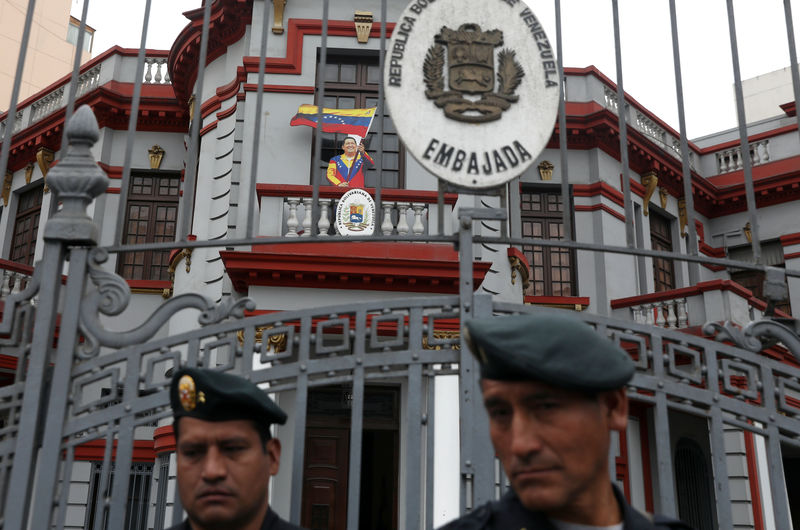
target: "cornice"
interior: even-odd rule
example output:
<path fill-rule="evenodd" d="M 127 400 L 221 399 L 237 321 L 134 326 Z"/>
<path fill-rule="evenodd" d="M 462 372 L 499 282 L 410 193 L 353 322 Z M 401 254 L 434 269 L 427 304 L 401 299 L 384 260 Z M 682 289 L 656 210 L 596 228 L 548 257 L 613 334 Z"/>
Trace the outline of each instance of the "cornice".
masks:
<path fill-rule="evenodd" d="M 423 243 L 317 242 L 275 245 L 255 245 L 252 251 L 221 251 L 220 255 L 235 289 L 240 292 L 247 292 L 249 286 L 271 286 L 363 290 L 425 292 L 454 294 L 459 292 L 459 266 L 458 255 L 451 245 Z M 473 276 L 474 286 L 479 286 L 490 267 L 490 262 L 475 262 Z"/>

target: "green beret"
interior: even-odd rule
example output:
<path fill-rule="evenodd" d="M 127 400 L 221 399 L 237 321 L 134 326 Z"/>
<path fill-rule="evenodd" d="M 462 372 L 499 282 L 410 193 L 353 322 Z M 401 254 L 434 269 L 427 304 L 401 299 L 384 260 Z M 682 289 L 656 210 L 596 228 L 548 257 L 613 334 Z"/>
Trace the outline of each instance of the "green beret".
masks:
<path fill-rule="evenodd" d="M 569 315 L 557 313 L 533 314 L 494 317 L 466 322 L 463 332 L 467 343 L 480 364 L 481 378 L 508 381 L 535 380 L 558 387 L 586 391 L 600 391 L 616 389 L 625 385 L 633 375 L 635 368 L 629 355 L 580 319 Z"/>
<path fill-rule="evenodd" d="M 285 424 L 287 417 L 286 413 L 275 404 L 263 390 L 253 383 L 241 377 L 212 370 L 196 368 L 183 368 L 175 373 L 172 379 L 170 394 L 170 400 L 175 420 L 181 417 L 190 417 L 212 422 L 247 419 L 266 424 Z"/>

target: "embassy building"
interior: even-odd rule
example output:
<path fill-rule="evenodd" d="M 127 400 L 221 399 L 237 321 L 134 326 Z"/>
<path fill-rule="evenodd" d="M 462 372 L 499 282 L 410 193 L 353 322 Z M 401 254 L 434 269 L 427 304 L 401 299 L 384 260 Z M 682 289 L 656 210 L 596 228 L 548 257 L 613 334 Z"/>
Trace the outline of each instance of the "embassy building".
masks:
<path fill-rule="evenodd" d="M 0 217 L 2 437 L 0 469 L 5 521 L 43 521 L 57 528 L 163 529 L 183 519 L 175 498 L 175 441 L 166 392 L 170 374 L 180 365 L 202 365 L 244 374 L 271 391 L 290 419 L 273 432 L 283 444 L 282 466 L 270 489 L 270 505 L 285 518 L 312 529 L 379 528 L 436 528 L 509 487 L 490 446 L 469 353 L 461 346 L 460 320 L 497 312 L 573 311 L 618 342 L 638 363 L 627 431 L 613 438 L 613 477 L 634 507 L 676 515 L 700 529 L 727 528 L 765 530 L 800 521 L 800 352 L 790 334 L 746 348 L 750 322 L 779 322 L 789 330 L 800 307 L 800 148 L 796 102 L 745 80 L 764 116 L 747 125 L 744 150 L 738 128 L 683 142 L 680 133 L 619 89 L 608 75 L 591 66 L 565 66 L 561 101 L 554 40 L 524 2 L 507 0 L 443 20 L 446 0 L 331 2 L 304 0 L 216 0 L 185 13 L 188 22 L 169 50 L 141 50 L 113 47 L 81 65 L 75 83 L 66 75 L 0 116 L 0 135 L 7 156 Z M 376 204 L 352 203 L 343 215 L 374 222 L 374 236 L 339 237 L 337 205 L 347 188 L 329 185 L 324 172 L 348 135 L 288 126 L 301 104 L 343 109 L 380 107 L 364 144 L 375 164 L 366 171 L 366 190 Z M 71 241 L 69 262 L 48 259 L 67 231 L 46 228 L 72 207 L 56 176 L 66 154 L 65 121 L 71 104 L 90 106 L 100 130 L 88 152 L 110 181 L 86 206 L 94 231 Z M 41 356 L 42 380 L 33 399 L 33 367 Z M 489 10 L 507 14 L 508 24 L 494 26 Z M 32 492 L 15 500 L 14 477 Z"/>

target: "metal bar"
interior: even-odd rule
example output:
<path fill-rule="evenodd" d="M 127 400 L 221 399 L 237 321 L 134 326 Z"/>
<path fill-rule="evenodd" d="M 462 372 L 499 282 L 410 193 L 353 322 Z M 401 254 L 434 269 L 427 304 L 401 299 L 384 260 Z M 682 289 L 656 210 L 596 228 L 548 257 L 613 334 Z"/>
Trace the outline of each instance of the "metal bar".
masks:
<path fill-rule="evenodd" d="M 106 498 L 109 494 L 109 484 L 110 474 L 114 472 L 114 464 L 112 460 L 112 451 L 114 439 L 113 420 L 108 423 L 108 430 L 105 437 L 103 461 L 101 467 L 99 484 L 96 484 L 96 491 L 97 501 L 95 505 L 95 510 L 93 527 L 98 529 L 103 528 L 107 528 L 104 523 L 106 511 Z M 125 471 L 119 471 L 125 473 Z"/>
<path fill-rule="evenodd" d="M 698 255 L 698 241 L 694 219 L 694 211 L 691 168 L 689 158 L 690 154 L 686 130 L 684 97 L 683 95 L 682 74 L 676 13 L 675 0 L 669 0 L 673 53 L 673 61 L 675 74 L 676 92 L 679 120 L 682 170 L 685 203 L 688 226 L 688 234 L 687 253 L 691 255 Z M 699 265 L 695 263 L 690 263 L 688 269 L 690 285 L 695 285 L 700 281 L 699 270 Z"/>
<path fill-rule="evenodd" d="M 317 100 L 318 104 L 317 127 L 315 136 L 314 155 L 315 159 L 312 164 L 312 222 L 311 229 L 312 237 L 318 235 L 316 232 L 320 216 L 319 193 L 319 186 L 325 177 L 318 163 L 321 158 L 321 152 L 323 130 L 322 119 L 325 95 L 325 72 L 327 65 L 327 48 L 328 26 L 329 0 L 323 0 L 322 13 L 322 24 L 320 50 L 320 59 L 317 71 Z M 333 212 L 337 211 L 334 205 Z M 315 179 L 314 174 L 318 175 Z"/>
<path fill-rule="evenodd" d="M 800 100 L 800 73 L 798 73 L 798 59 L 795 40 L 791 4 L 791 0 L 784 0 L 784 7 L 787 32 L 788 45 L 790 57 L 790 68 L 792 77 L 793 91 L 795 103 L 796 107 Z M 800 136 L 800 113 L 796 112 L 796 120 L 798 123 L 798 133 Z"/>
<path fill-rule="evenodd" d="M 11 96 L 7 113 L 5 134 L 2 140 L 2 148 L 0 151 L 0 168 L 3 176 L 6 172 L 13 135 L 16 122 L 17 104 L 23 73 L 26 56 L 33 18 L 36 0 L 29 0 L 22 36 L 20 43 L 20 48 Z"/>
<path fill-rule="evenodd" d="M 138 52 L 134 86 L 126 142 L 120 188 L 119 205 L 117 213 L 117 220 L 113 242 L 122 242 L 123 230 L 127 209 L 132 156 L 138 121 L 138 114 L 141 97 L 141 89 L 144 73 L 147 32 L 150 14 L 151 0 L 147 0 L 145 4 L 144 17 L 140 42 L 140 47 Z"/>
<path fill-rule="evenodd" d="M 478 506 L 484 503 L 495 499 L 495 454 L 488 435 L 489 430 L 488 417 L 484 408 L 478 370 L 474 370 L 471 380 L 471 391 L 473 398 L 471 405 L 472 425 L 474 431 L 471 436 L 473 447 L 473 467 L 476 477 L 473 486 L 474 505 Z M 477 319 L 490 318 L 492 314 L 492 297 L 487 294 L 480 294 L 473 297 L 472 317 Z M 471 355 L 468 347 L 466 352 Z M 476 368 L 477 363 L 473 363 Z"/>
<path fill-rule="evenodd" d="M 72 73 L 69 88 L 69 97 L 65 109 L 64 124 L 68 124 L 74 111 L 74 103 L 77 98 L 77 85 L 79 77 L 83 46 L 85 34 L 86 20 L 88 12 L 89 0 L 85 0 L 83 5 L 76 48 L 74 56 Z M 62 159 L 65 154 L 68 143 L 66 134 L 62 134 L 61 145 L 60 150 Z M 51 213 L 55 212 L 57 208 L 57 201 L 51 201 Z"/>
<path fill-rule="evenodd" d="M 361 465 L 363 438 L 363 417 L 365 393 L 364 384 L 364 371 L 363 358 L 365 354 L 364 341 L 366 330 L 366 311 L 362 310 L 357 313 L 355 320 L 356 325 L 355 334 L 356 340 L 352 354 L 356 361 L 356 365 L 353 369 L 351 421 L 350 437 L 347 502 L 347 529 L 359 529 L 360 501 L 360 489 Z"/>
<path fill-rule="evenodd" d="M 252 154 L 249 192 L 258 200 L 256 190 L 258 175 L 259 149 L 261 137 L 261 124 L 263 112 L 264 86 L 267 48 L 269 29 L 269 7 L 265 1 L 262 5 L 263 11 L 259 59 L 258 80 L 254 135 L 252 147 Z M 254 237 L 254 228 L 255 209 L 252 196 L 243 197 L 241 192 L 238 201 L 240 208 L 246 201 L 247 213 L 246 237 L 250 238 Z"/>
<path fill-rule="evenodd" d="M 656 510 L 668 516 L 677 517 L 677 509 L 675 497 L 671 442 L 669 432 L 669 413 L 667 397 L 662 385 L 655 393 L 654 422 L 654 429 L 659 435 L 655 437 L 656 469 L 658 486 L 658 503 Z M 661 336 L 652 334 L 653 374 L 659 380 L 665 379 L 664 362 L 658 362 L 662 359 L 663 345 Z"/>
<path fill-rule="evenodd" d="M 205 2 L 198 67 L 195 95 L 194 113 L 191 119 L 190 143 L 187 158 L 180 226 L 178 233 L 180 241 L 185 241 L 191 232 L 193 217 L 193 207 L 198 169 L 199 143 L 199 133 L 204 81 L 209 35 L 209 25 L 212 2 Z"/>
<path fill-rule="evenodd" d="M 765 411 L 769 411 L 769 415 L 766 419 L 766 449 L 767 467 L 772 498 L 773 515 L 776 528 L 791 528 L 791 515 L 786 502 L 788 498 L 783 465 L 780 432 L 775 420 L 778 408 L 775 390 L 775 377 L 772 369 L 762 369 L 760 373 L 762 380 L 761 397 Z"/>
<path fill-rule="evenodd" d="M 562 221 L 564 232 L 564 239 L 572 240 L 572 209 L 568 207 L 570 196 L 568 173 L 568 155 L 566 113 L 565 103 L 566 99 L 566 79 L 563 68 L 562 26 L 561 17 L 561 0 L 555 0 L 557 55 L 557 65 L 560 84 L 559 111 L 558 121 L 559 125 L 559 145 L 561 168 L 561 191 L 563 207 L 562 212 Z"/>
<path fill-rule="evenodd" d="M 463 513 L 475 505 L 472 498 L 475 477 L 472 462 L 474 452 L 473 443 L 474 431 L 471 411 L 474 406 L 475 399 L 472 382 L 475 377 L 475 363 L 463 334 L 460 334 L 459 392 L 460 436 L 460 464 L 461 480 L 459 497 L 460 501 L 459 512 Z M 472 217 L 466 214 L 471 212 L 459 210 L 459 248 L 460 306 L 459 310 L 461 322 L 465 322 L 472 316 L 473 288 L 473 278 Z"/>
<path fill-rule="evenodd" d="M 626 233 L 626 242 L 629 248 L 635 248 L 635 237 L 633 223 L 633 210 L 631 193 L 629 159 L 627 143 L 627 114 L 623 84 L 623 75 L 621 53 L 618 0 L 612 0 L 613 21 L 614 31 L 617 78 L 618 117 L 620 140 L 620 153 L 623 176 L 623 187 Z"/>
<path fill-rule="evenodd" d="M 296 379 L 295 419 L 294 432 L 294 448 L 292 470 L 290 520 L 295 524 L 300 524 L 302 503 L 303 482 L 302 484 L 305 444 L 306 420 L 308 393 L 308 376 L 307 369 L 310 353 L 310 337 L 312 330 L 312 319 L 309 315 L 301 319 L 301 337 L 298 355 L 298 360 L 300 371 Z"/>
<path fill-rule="evenodd" d="M 738 49 L 736 34 L 733 0 L 727 0 L 728 22 L 729 28 L 735 91 L 740 142 L 744 173 L 744 180 L 749 219 L 751 224 L 753 256 L 755 263 L 760 263 L 761 253 L 757 207 L 754 190 L 752 171 L 752 162 L 750 154 L 743 97 L 742 82 L 740 71 Z"/>
<path fill-rule="evenodd" d="M 55 520 L 55 526 L 62 529 L 65 525 L 65 521 L 68 504 L 69 493 L 71 484 L 70 480 L 66 480 L 61 482 L 60 486 L 61 490 L 57 501 L 58 505 L 58 511 Z M 74 461 L 74 448 L 69 448 L 65 451 L 66 455 L 66 458 L 63 464 L 63 477 L 72 477 L 72 473 Z"/>
<path fill-rule="evenodd" d="M 378 97 L 377 114 L 379 118 L 378 129 L 378 142 L 379 146 L 376 173 L 375 201 L 376 207 L 376 211 L 379 216 L 382 211 L 382 181 L 383 173 L 382 169 L 384 150 L 384 137 L 385 103 L 384 99 L 385 95 L 383 82 L 378 82 Z M 387 26 L 387 0 L 381 0 L 380 39 L 379 64 L 379 72 L 383 73 L 385 59 Z M 376 235 L 382 232 L 377 228 L 374 233 Z"/>
<path fill-rule="evenodd" d="M 719 406 L 712 406 L 709 415 L 709 431 L 714 488 L 717 507 L 717 524 L 719 528 L 734 528 L 729 484 L 730 480 L 727 467 L 725 444 L 725 436 L 722 412 Z"/>
<path fill-rule="evenodd" d="M 36 313 L 35 326 L 36 331 L 32 339 L 24 393 L 21 406 L 17 440 L 34 441 L 39 430 L 40 417 L 45 399 L 44 393 L 48 387 L 46 377 L 55 328 L 64 252 L 61 242 L 45 240 L 44 259 L 37 266 L 41 271 L 41 281 L 40 292 L 49 294 L 40 298 Z M 14 454 L 13 465 L 9 484 L 15 484 L 13 502 L 9 502 L 9 493 L 5 496 L 6 511 L 3 528 L 16 529 L 27 528 L 28 510 L 30 506 L 33 480 L 33 472 L 36 467 L 36 443 L 18 443 Z"/>
<path fill-rule="evenodd" d="M 421 524 L 422 506 L 420 495 L 422 483 L 421 462 L 421 421 L 422 365 L 418 362 L 412 362 L 408 368 L 408 383 L 406 407 L 406 457 L 405 506 L 407 528 L 419 528 Z M 414 345 L 410 345 L 410 349 L 414 349 Z M 418 308 L 413 312 L 419 312 Z"/>
<path fill-rule="evenodd" d="M 44 528 L 49 525 L 52 517 L 51 513 L 53 496 L 57 482 L 58 464 L 49 460 L 59 458 L 62 428 L 65 418 L 70 388 L 72 359 L 78 339 L 79 311 L 63 311 L 60 320 L 58 344 L 54 361 L 53 376 L 48 385 L 49 393 L 41 452 L 42 463 L 39 467 L 36 478 L 36 488 L 32 505 L 32 528 Z M 84 292 L 86 277 L 88 248 L 80 248 L 70 251 L 70 265 L 65 294 L 65 300 L 80 300 Z M 69 480 L 68 476 L 61 480 Z"/>
<path fill-rule="evenodd" d="M 433 530 L 433 501 L 435 492 L 433 488 L 434 482 L 434 446 L 435 440 L 434 436 L 435 416 L 435 376 L 427 376 L 426 408 L 425 427 L 426 454 L 424 462 L 425 462 L 426 475 L 424 484 L 425 494 L 425 511 L 424 528 L 427 530 Z"/>

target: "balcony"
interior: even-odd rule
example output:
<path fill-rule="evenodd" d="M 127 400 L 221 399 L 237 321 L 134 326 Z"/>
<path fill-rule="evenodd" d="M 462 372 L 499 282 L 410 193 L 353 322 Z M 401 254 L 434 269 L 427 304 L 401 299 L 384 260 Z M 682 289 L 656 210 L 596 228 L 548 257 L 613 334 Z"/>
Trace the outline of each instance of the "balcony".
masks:
<path fill-rule="evenodd" d="M 312 225 L 311 211 L 313 187 L 309 185 L 292 185 L 258 184 L 257 189 L 261 211 L 261 236 L 310 237 Z M 383 235 L 422 236 L 436 234 L 436 213 L 438 194 L 434 191 L 428 191 L 397 189 L 383 189 L 381 212 L 377 212 L 376 232 Z M 349 188 L 330 186 L 320 186 L 319 194 L 320 217 L 316 228 L 320 237 L 336 235 L 335 223 L 332 221 L 339 199 Z M 444 234 L 451 233 L 450 219 L 457 194 L 446 194 L 444 202 L 445 225 Z M 374 198 L 375 192 L 374 187 L 366 189 Z"/>
<path fill-rule="evenodd" d="M 0 274 L 2 274 L 2 278 L 0 278 L 0 296 L 4 299 L 8 296 L 21 292 L 27 285 L 33 273 L 33 267 L 28 266 L 20 263 L 0 259 Z"/>
<path fill-rule="evenodd" d="M 699 283 L 696 286 L 613 300 L 611 302 L 612 315 L 617 318 L 627 318 L 637 323 L 677 329 L 697 328 L 710 321 L 730 321 L 743 326 L 752 321 L 761 319 L 767 303 L 754 297 L 750 291 L 737 283 L 729 280 L 713 280 Z"/>

